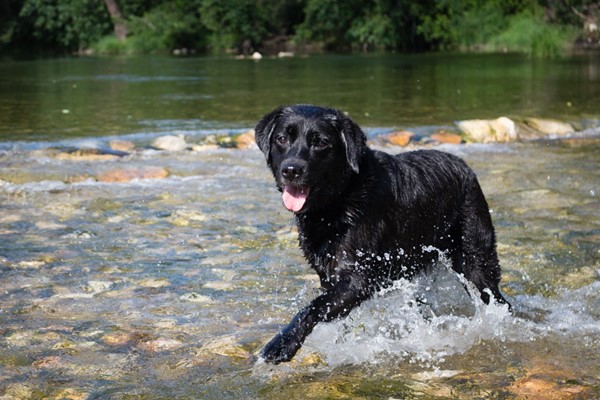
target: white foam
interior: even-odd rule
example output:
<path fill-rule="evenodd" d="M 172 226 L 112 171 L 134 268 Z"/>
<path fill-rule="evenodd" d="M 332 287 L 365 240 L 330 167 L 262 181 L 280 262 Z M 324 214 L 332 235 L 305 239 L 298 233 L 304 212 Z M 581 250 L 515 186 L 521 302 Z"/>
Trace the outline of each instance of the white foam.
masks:
<path fill-rule="evenodd" d="M 412 282 L 401 280 L 352 311 L 348 317 L 329 323 L 319 324 L 307 339 L 303 351 L 320 353 L 330 367 L 347 364 L 376 363 L 399 359 L 433 367 L 450 355 L 464 353 L 483 341 L 518 342 L 529 342 L 550 335 L 600 335 L 600 314 L 598 310 L 600 281 L 577 290 L 566 290 L 562 295 L 552 298 L 537 296 L 519 296 L 511 301 L 517 310 L 517 315 L 511 315 L 506 305 L 485 305 L 479 298 L 476 289 L 469 287 L 470 296 L 466 294 L 459 276 L 445 268 L 440 270 L 418 278 Z M 423 302 L 414 301 L 418 297 L 422 297 L 425 293 Z"/>
<path fill-rule="evenodd" d="M 497 306 L 486 306 L 479 300 L 472 301 L 454 274 L 454 282 L 449 282 L 446 277 L 435 279 L 417 279 L 412 282 L 404 280 L 397 281 L 392 288 L 383 291 L 351 312 L 347 318 L 330 323 L 319 324 L 304 344 L 307 349 L 322 354 L 330 366 L 384 361 L 390 358 L 401 358 L 425 364 L 431 364 L 441 361 L 448 355 L 464 352 L 482 340 L 496 338 L 506 330 L 511 317 L 507 307 Z M 423 293 L 427 294 L 421 302 L 414 301 L 418 294 L 421 298 Z M 450 291 L 458 296 L 446 296 Z"/>

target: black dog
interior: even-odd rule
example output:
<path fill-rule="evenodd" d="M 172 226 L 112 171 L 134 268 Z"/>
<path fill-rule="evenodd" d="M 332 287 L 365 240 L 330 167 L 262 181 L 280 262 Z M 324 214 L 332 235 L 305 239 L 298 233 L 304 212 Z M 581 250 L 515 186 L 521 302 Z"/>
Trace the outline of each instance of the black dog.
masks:
<path fill-rule="evenodd" d="M 508 303 L 499 291 L 500 271 L 495 245 L 495 235 L 487 204 L 474 172 L 460 158 L 438 151 L 415 151 L 394 156 L 367 148 L 365 134 L 354 122 L 338 110 L 307 105 L 297 105 L 278 108 L 265 116 L 256 126 L 256 141 L 273 173 L 285 207 L 294 212 L 299 231 L 300 245 L 311 266 L 318 273 L 324 292 L 298 313 L 287 326 L 263 348 L 261 355 L 268 362 L 277 363 L 291 360 L 316 324 L 344 316 L 378 290 L 401 278 L 410 278 L 417 272 L 437 262 L 435 252 L 427 251 L 428 245 L 444 251 L 451 259 L 453 269 L 470 281 L 479 289 L 483 302 L 488 303 L 492 297 L 497 303 Z"/>

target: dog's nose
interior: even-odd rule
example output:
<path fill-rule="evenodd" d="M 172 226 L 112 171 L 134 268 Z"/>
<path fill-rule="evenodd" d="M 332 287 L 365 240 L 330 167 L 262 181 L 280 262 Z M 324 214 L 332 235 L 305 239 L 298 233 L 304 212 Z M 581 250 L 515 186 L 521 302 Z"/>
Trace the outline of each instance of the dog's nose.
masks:
<path fill-rule="evenodd" d="M 282 168 L 282 173 L 283 177 L 291 181 L 300 177 L 303 173 L 303 167 L 299 165 L 295 164 L 290 164 L 288 165 L 284 165 Z"/>

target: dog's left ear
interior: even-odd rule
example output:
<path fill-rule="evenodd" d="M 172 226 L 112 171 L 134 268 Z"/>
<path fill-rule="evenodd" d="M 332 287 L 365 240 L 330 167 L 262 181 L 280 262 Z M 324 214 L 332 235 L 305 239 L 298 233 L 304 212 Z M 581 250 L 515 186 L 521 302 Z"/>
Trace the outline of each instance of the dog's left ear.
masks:
<path fill-rule="evenodd" d="M 348 164 L 355 173 L 359 173 L 359 163 L 366 148 L 366 136 L 360 127 L 353 121 L 351 119 L 340 112 L 340 130 L 341 138 L 344 144 L 346 152 L 346 157 Z"/>
<path fill-rule="evenodd" d="M 284 107 L 279 107 L 266 115 L 258 122 L 255 128 L 255 136 L 256 142 L 259 148 L 264 154 L 268 164 L 271 165 L 271 138 L 276 127 L 279 119 L 282 116 Z"/>

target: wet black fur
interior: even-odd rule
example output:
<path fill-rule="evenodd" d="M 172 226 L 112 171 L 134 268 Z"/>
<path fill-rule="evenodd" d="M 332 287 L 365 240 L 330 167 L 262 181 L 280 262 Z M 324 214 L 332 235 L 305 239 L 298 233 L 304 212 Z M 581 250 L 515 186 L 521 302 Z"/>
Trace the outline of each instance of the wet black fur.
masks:
<path fill-rule="evenodd" d="M 431 246 L 447 252 L 454 270 L 462 274 L 478 288 L 484 302 L 489 303 L 491 293 L 496 302 L 507 303 L 499 290 L 500 269 L 495 248 L 495 235 L 488 206 L 474 172 L 458 157 L 438 151 L 424 150 L 403 153 L 395 156 L 368 148 L 363 131 L 349 118 L 337 110 L 307 105 L 281 107 L 266 115 L 256 126 L 256 139 L 259 147 L 264 153 L 280 191 L 286 185 L 306 186 L 311 189 L 307 202 L 295 216 L 299 231 L 300 245 L 305 256 L 320 277 L 323 293 L 304 308 L 263 349 L 261 355 L 268 362 L 278 363 L 292 359 L 316 324 L 344 316 L 379 289 L 402 277 L 407 278 L 435 263 L 438 253 L 425 248 Z M 281 171 L 287 168 L 298 173 L 285 175 Z"/>

